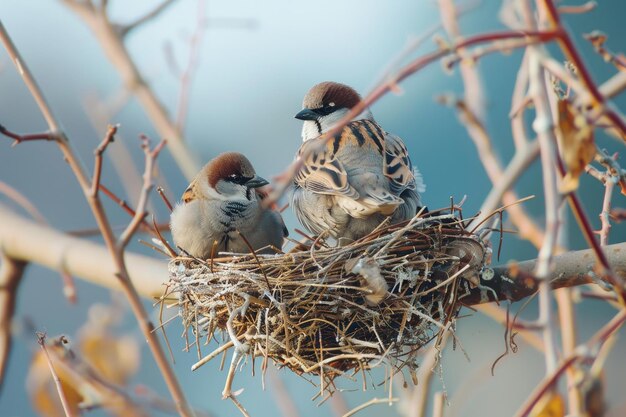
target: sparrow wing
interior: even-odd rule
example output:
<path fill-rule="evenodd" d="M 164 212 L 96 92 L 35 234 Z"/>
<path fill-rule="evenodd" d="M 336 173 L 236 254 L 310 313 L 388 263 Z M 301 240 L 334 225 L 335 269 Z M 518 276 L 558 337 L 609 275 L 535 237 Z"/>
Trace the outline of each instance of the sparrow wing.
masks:
<path fill-rule="evenodd" d="M 298 186 L 305 189 L 318 194 L 335 195 L 357 199 L 359 196 L 358 192 L 350 185 L 347 173 L 343 165 L 336 157 L 335 153 L 329 145 L 316 140 L 309 140 L 302 145 L 298 153 L 298 158 L 303 158 L 302 165 L 296 174 L 294 180 Z"/>
<path fill-rule="evenodd" d="M 347 220 L 345 211 L 342 213 L 337 210 L 333 210 L 333 203 L 334 199 L 332 196 L 316 194 L 308 190 L 296 186 L 291 196 L 291 204 L 298 219 L 301 224 L 310 231 L 318 235 L 328 230 L 335 231 Z"/>
<path fill-rule="evenodd" d="M 423 192 L 425 189 L 422 177 L 418 170 L 413 168 L 407 149 L 401 138 L 393 134 L 386 132 L 383 160 L 383 173 L 389 180 L 390 186 L 394 193 L 399 194 L 406 189 L 410 189 Z"/>

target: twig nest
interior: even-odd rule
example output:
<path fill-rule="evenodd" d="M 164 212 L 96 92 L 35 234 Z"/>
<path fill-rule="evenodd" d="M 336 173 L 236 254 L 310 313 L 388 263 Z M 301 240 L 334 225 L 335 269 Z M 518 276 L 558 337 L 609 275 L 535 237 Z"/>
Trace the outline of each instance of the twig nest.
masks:
<path fill-rule="evenodd" d="M 198 363 L 197 367 L 234 346 L 237 355 L 268 358 L 300 374 L 321 374 L 329 382 L 338 375 L 345 375 L 354 370 L 368 369 L 382 363 L 390 363 L 399 368 L 416 369 L 415 354 L 419 348 L 453 325 L 463 294 L 483 267 L 487 251 L 479 238 L 465 229 L 462 221 L 451 215 L 415 217 L 411 222 L 380 228 L 364 238 L 345 246 L 331 248 L 318 241 L 307 249 L 274 255 L 235 255 L 206 261 L 182 257 L 173 259 L 169 265 L 171 281 L 164 299 L 170 300 L 175 293 L 184 326 L 191 331 L 197 344 L 208 343 L 216 332 L 224 334 L 222 345 Z"/>

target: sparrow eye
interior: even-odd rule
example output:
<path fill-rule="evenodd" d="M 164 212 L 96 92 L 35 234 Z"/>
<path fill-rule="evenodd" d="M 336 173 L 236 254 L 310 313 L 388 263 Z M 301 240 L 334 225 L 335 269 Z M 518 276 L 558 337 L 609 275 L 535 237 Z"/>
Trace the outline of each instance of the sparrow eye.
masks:
<path fill-rule="evenodd" d="M 228 181 L 237 184 L 242 185 L 249 181 L 252 177 L 246 177 L 239 174 L 230 174 L 227 178 Z"/>
<path fill-rule="evenodd" d="M 335 111 L 335 103 L 333 102 L 329 102 L 331 103 L 327 104 L 320 108 L 316 110 L 316 114 L 317 113 L 322 116 L 325 116 Z"/>

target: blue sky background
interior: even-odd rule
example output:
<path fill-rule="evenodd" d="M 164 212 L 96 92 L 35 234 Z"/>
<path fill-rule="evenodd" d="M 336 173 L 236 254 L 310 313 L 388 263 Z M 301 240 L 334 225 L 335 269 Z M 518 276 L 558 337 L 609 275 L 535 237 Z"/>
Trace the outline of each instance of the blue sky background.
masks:
<path fill-rule="evenodd" d="M 300 122 L 292 118 L 300 108 L 303 95 L 314 83 L 327 80 L 342 81 L 365 93 L 374 86 L 388 64 L 412 40 L 439 22 L 435 1 L 347 1 L 319 0 L 312 2 L 235 0 L 207 2 L 208 17 L 252 19 L 252 28 L 213 26 L 205 34 L 190 103 L 186 134 L 189 145 L 203 162 L 224 151 L 233 150 L 247 154 L 260 174 L 266 177 L 279 173 L 292 159 L 300 143 Z M 86 163 L 90 166 L 92 151 L 103 134 L 94 130 L 87 117 L 86 97 L 112 98 L 120 91 L 120 80 L 87 27 L 58 0 L 1 0 L 0 16 Z M 463 93 L 458 72 L 447 74 L 436 63 L 402 83 L 401 95 L 387 95 L 372 107 L 375 117 L 388 130 L 404 138 L 413 160 L 423 173 L 428 188 L 423 198 L 431 208 L 447 205 L 451 195 L 458 201 L 466 194 L 465 214 L 477 211 L 490 186 L 473 145 L 452 110 L 435 103 L 434 97 L 445 92 Z M 477 314 L 458 322 L 459 337 L 472 362 L 458 350 L 445 353 L 442 381 L 435 377 L 435 387 L 444 383 L 451 400 L 448 417 L 510 415 L 542 377 L 543 358 L 522 342 L 520 352 L 503 360 L 492 378 L 487 369 L 503 349 L 503 328 Z M 96 227 L 75 180 L 52 143 L 28 143 L 12 148 L 0 143 L 0 178 L 25 194 L 57 229 L 72 230 Z M 180 64 L 186 63 L 188 51 L 186 39 L 195 30 L 197 0 L 180 0 L 163 14 L 129 36 L 127 46 L 156 93 L 172 113 L 176 110 L 179 82 L 168 70 L 163 44 L 170 41 Z M 109 300 L 109 292 L 77 280 L 79 303 L 73 307 L 64 300 L 57 274 L 32 265 L 21 287 L 17 319 L 27 317 L 51 334 L 72 334 L 84 321 L 87 308 L 94 302 Z M 479 65 L 487 96 L 487 125 L 502 160 L 512 157 L 513 149 L 508 114 L 515 75 L 521 56 L 518 51 L 507 56 L 495 55 L 484 58 Z M 580 35 L 598 28 L 609 35 L 609 48 L 622 51 L 626 45 L 625 3 L 604 1 L 590 14 L 565 18 L 597 81 L 607 80 L 615 71 L 593 52 Z M 192 404 L 221 416 L 237 415 L 231 403 L 219 399 L 225 375 L 214 362 L 191 374 L 189 369 L 196 355 L 180 351 L 179 326 L 169 325 L 170 340 L 175 340 L 176 370 Z M 3 49 L 0 53 L 0 122 L 21 133 L 45 130 L 43 119 Z M 32 416 L 24 385 L 29 359 L 36 346 L 29 334 L 17 338 L 5 385 L 0 393 L 1 416 Z M 138 163 L 142 161 L 136 138 L 142 132 L 156 139 L 156 133 L 137 102 L 133 98 L 110 122 L 121 123 L 120 133 Z M 258 417 L 277 415 L 278 411 L 270 392 L 262 392 L 259 378 L 251 379 L 249 365 L 237 378 L 234 386 L 246 388 L 240 399 Z M 330 408 L 310 401 L 316 389 L 296 376 L 280 372 L 303 417 L 329 414 Z M 503 28 L 497 18 L 500 1 L 485 0 L 479 9 L 462 17 L 461 26 L 465 35 Z M 619 342 L 611 357 L 607 392 L 613 406 L 623 401 L 625 343 Z M 588 336 L 614 313 L 600 302 L 588 301 L 578 306 L 581 337 Z M 520 196 L 537 194 L 539 198 L 524 204 L 540 223 L 543 211 L 539 171 L 536 165 L 522 178 L 517 189 Z M 111 18 L 121 22 L 131 21 L 158 2 L 150 0 L 130 1 L 111 0 Z M 584 178 L 581 197 L 591 218 L 597 227 L 603 189 L 593 179 Z M 168 195 L 179 196 L 188 184 L 166 152 L 159 163 L 169 186 Z M 502 260 L 535 258 L 536 251 L 528 244 L 508 235 L 504 244 Z M 166 390 L 145 348 L 141 370 L 135 379 L 165 394 Z M 387 394 L 381 389 L 360 392 L 360 384 L 346 385 L 350 407 Z M 108 161 L 105 166 L 105 183 L 116 190 L 122 189 Z M 362 411 L 361 416 L 393 415 L 395 410 L 379 406 Z M 115 224 L 125 224 L 127 216 L 112 204 L 106 204 Z M 578 231 L 569 226 L 569 247 L 586 247 Z M 624 146 L 601 135 L 597 139 L 612 152 Z M 626 233 L 623 226 L 612 231 L 612 242 L 623 241 Z M 155 200 L 160 221 L 167 220 L 167 211 Z M 290 211 L 285 217 L 290 230 L 298 226 Z M 428 40 L 414 56 L 436 47 Z M 463 381 L 480 374 L 471 386 L 463 388 Z M 614 204 L 624 206 L 624 197 L 615 194 Z M 626 100 L 621 96 L 615 104 L 626 109 Z M 125 328 L 134 330 L 131 314 Z M 463 390 L 465 399 L 454 395 Z M 140 245 L 132 249 L 147 252 Z"/>

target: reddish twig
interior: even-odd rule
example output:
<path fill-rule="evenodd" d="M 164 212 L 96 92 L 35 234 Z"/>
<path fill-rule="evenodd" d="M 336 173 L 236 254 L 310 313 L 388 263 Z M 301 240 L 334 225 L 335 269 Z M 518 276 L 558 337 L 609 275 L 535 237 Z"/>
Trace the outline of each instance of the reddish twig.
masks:
<path fill-rule="evenodd" d="M 0 125 L 0 133 L 14 140 L 11 146 L 15 146 L 23 142 L 32 141 L 42 140 L 49 141 L 55 140 L 54 134 L 49 132 L 22 135 L 12 132 L 2 125 Z"/>
<path fill-rule="evenodd" d="M 106 133 L 103 139 L 94 152 L 95 161 L 94 164 L 94 169 L 92 177 L 92 183 L 90 192 L 92 196 L 97 197 L 98 195 L 102 170 L 103 154 L 110 143 L 112 143 L 117 132 L 119 125 L 109 125 Z"/>
<path fill-rule="evenodd" d="M 173 206 L 165 194 L 165 190 L 161 186 L 157 187 L 157 192 L 165 204 L 168 209 L 169 209 L 170 213 L 173 211 Z"/>
<path fill-rule="evenodd" d="M 140 195 L 137 207 L 135 214 L 128 226 L 121 235 L 118 240 L 117 247 L 122 252 L 128 244 L 130 240 L 141 224 L 146 224 L 145 219 L 148 214 L 146 209 L 150 192 L 154 186 L 153 179 L 153 173 L 155 161 L 161 151 L 167 142 L 163 139 L 152 151 L 149 146 L 149 141 L 147 137 L 142 136 L 142 147 L 144 151 L 145 159 L 144 182 Z"/>
<path fill-rule="evenodd" d="M 543 6 L 546 12 L 550 23 L 556 32 L 558 43 L 568 59 L 576 68 L 582 82 L 591 94 L 593 101 L 591 104 L 600 109 L 620 132 L 622 139 L 626 140 L 626 123 L 606 102 L 604 97 L 600 92 L 592 77 L 574 44 L 570 36 L 561 23 L 561 19 L 556 6 L 552 0 L 537 0 L 538 7 Z"/>
<path fill-rule="evenodd" d="M 579 348 L 575 353 L 563 359 L 558 367 L 540 383 L 519 411 L 514 415 L 517 417 L 524 417 L 528 416 L 532 409 L 543 396 L 547 392 L 554 387 L 562 375 L 566 372 L 569 367 L 578 362 L 593 357 L 592 351 L 600 347 L 623 325 L 626 320 L 626 310 L 622 310 L 609 322 L 598 331 L 588 342 L 583 345 L 583 349 Z"/>

